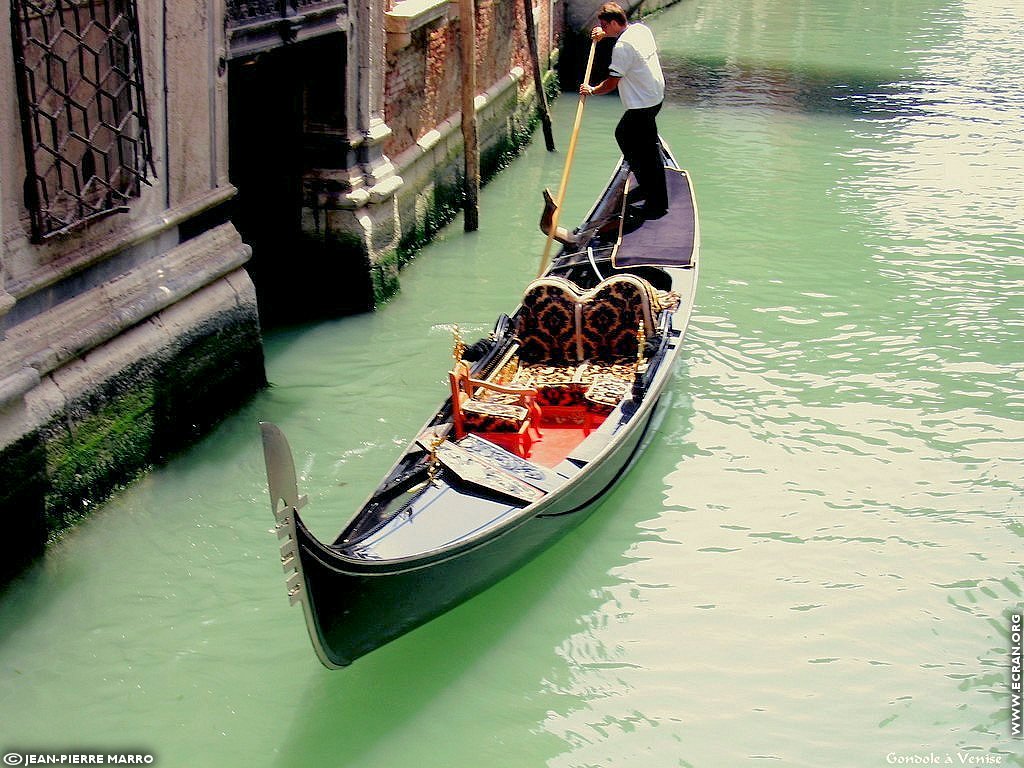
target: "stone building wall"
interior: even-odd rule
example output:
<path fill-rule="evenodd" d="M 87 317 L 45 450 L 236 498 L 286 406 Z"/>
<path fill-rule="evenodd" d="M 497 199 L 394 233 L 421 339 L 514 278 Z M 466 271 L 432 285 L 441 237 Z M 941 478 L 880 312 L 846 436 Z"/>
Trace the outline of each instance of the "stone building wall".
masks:
<path fill-rule="evenodd" d="M 460 49 L 461 21 L 457 17 L 443 19 L 415 31 L 408 46 L 399 49 L 389 46 L 385 79 L 385 120 L 393 132 L 385 146 L 385 153 L 395 158 L 428 132 L 461 110 Z M 481 92 L 490 88 L 518 68 L 530 74 L 531 60 L 526 46 L 525 7 L 521 0 L 478 0 L 476 20 L 477 62 L 477 82 Z M 539 47 L 545 70 L 560 38 L 562 2 L 537 4 L 535 14 Z M 532 91 L 532 79 L 528 77 L 517 85 L 521 95 Z M 552 35 L 552 21 L 557 31 Z"/>
<path fill-rule="evenodd" d="M 147 183 L 119 211 L 44 238 L 33 230 L 25 182 L 28 165 L 21 116 L 26 100 L 17 90 L 16 43 L 9 34 L 0 36 L 0 346 L 0 520 L 6 533 L 0 540 L 0 581 L 41 551 L 45 542 L 139 472 L 184 446 L 265 382 L 253 284 L 243 268 L 250 253 L 223 211 L 235 191 L 227 181 L 227 157 L 224 134 L 225 84 L 219 68 L 223 10 L 217 0 L 187 0 L 162 4 L 138 2 L 138 43 L 152 151 Z M 12 3 L 0 5 L 0 28 L 11 30 Z M 56 98 L 46 109 L 66 110 Z"/>

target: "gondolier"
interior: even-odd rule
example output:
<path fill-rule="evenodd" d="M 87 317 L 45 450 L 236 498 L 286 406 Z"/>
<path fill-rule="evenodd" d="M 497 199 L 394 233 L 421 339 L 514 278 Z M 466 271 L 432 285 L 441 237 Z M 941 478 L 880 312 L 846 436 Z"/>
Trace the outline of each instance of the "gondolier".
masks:
<path fill-rule="evenodd" d="M 615 130 L 616 140 L 636 179 L 639 190 L 634 197 L 644 199 L 643 219 L 658 219 L 667 211 L 667 197 L 656 118 L 664 100 L 665 83 L 653 34 L 645 24 L 628 22 L 624 11 L 617 3 L 604 3 L 597 14 L 599 24 L 590 34 L 595 42 L 607 36 L 616 38 L 608 77 L 597 85 L 581 84 L 580 95 L 611 93 L 617 86 L 625 111 Z"/>

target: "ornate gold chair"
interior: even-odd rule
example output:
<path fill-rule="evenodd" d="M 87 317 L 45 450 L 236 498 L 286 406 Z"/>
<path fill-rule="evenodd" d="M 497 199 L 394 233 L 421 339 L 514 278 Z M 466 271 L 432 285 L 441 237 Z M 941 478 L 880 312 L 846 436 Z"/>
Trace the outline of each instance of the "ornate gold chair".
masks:
<path fill-rule="evenodd" d="M 540 409 L 536 402 L 537 389 L 516 385 L 501 385 L 470 377 L 469 364 L 458 359 L 453 370 L 449 372 L 452 397 L 452 414 L 456 439 L 460 439 L 470 432 L 476 433 L 525 458 L 529 457 L 533 441 L 542 437 L 539 427 Z"/>

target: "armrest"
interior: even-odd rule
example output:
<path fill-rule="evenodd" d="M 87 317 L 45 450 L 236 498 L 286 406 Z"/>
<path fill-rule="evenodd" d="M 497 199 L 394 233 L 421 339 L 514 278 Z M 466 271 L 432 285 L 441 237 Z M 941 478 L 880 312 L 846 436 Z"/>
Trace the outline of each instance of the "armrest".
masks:
<path fill-rule="evenodd" d="M 501 385 L 482 380 L 469 378 L 469 383 L 474 389 L 480 388 L 504 394 L 517 395 L 526 396 L 524 395 L 537 396 L 538 392 L 535 388 L 513 385 Z"/>

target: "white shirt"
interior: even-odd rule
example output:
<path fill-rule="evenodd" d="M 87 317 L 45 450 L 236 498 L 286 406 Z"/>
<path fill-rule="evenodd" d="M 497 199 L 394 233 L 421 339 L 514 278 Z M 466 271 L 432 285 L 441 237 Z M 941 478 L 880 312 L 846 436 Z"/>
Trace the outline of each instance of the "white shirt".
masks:
<path fill-rule="evenodd" d="M 611 57 L 610 74 L 620 78 L 618 89 L 622 103 L 626 109 L 652 108 L 664 100 L 665 83 L 657 52 L 657 47 L 652 33 L 648 27 L 640 23 L 630 23 L 619 36 L 614 46 Z"/>

